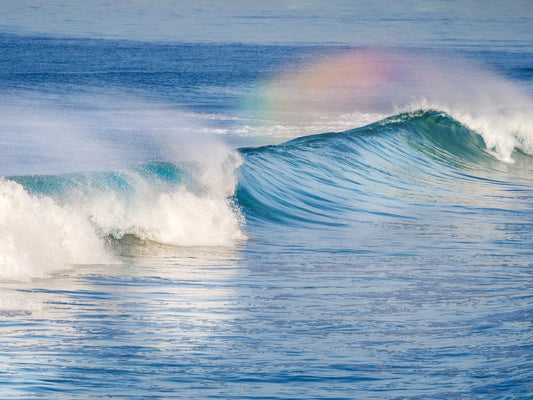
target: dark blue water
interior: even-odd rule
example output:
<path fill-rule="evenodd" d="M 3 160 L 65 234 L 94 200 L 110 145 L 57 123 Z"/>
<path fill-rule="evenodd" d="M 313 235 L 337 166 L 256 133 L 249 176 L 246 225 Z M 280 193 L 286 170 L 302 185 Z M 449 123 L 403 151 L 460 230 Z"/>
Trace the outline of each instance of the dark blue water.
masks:
<path fill-rule="evenodd" d="M 424 12 L 415 1 L 412 17 L 400 12 L 398 20 L 364 5 L 358 35 L 347 33 L 346 3 L 320 20 L 313 6 L 282 10 L 267 6 L 259 19 L 248 6 L 206 9 L 203 3 L 177 27 L 170 29 L 173 14 L 164 7 L 142 12 L 138 25 L 130 25 L 137 8 L 116 16 L 116 31 L 108 23 L 115 6 L 96 24 L 90 15 L 75 14 L 56 25 L 53 19 L 72 12 L 66 4 L 54 14 L 44 5 L 42 24 L 30 28 L 34 8 L 24 3 L 1 6 L 17 12 L 0 32 L 0 397 L 8 399 L 166 398 L 489 399 L 529 399 L 533 393 L 533 78 L 528 6 L 516 1 L 503 10 L 488 7 L 492 29 L 470 8 L 462 9 L 459 34 L 447 29 L 445 3 Z M 216 14 L 240 28 L 241 41 L 228 29 L 196 28 L 189 41 L 181 37 L 189 23 Z M 411 25 L 420 35 L 370 40 L 377 24 L 394 31 Z M 288 20 L 305 29 L 279 44 L 279 30 Z M 157 13 L 161 26 L 139 32 Z M 272 28 L 261 37 L 248 21 Z M 304 21 L 316 21 L 321 38 Z"/>

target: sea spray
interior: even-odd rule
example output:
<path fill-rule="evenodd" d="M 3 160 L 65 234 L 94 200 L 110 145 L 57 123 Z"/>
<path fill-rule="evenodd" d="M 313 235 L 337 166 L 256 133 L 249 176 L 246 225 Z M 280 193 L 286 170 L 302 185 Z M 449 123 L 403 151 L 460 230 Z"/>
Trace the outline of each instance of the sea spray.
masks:
<path fill-rule="evenodd" d="M 211 130 L 208 121 L 201 115 L 189 112 L 163 102 L 138 97 L 134 94 L 121 91 L 105 91 L 92 88 L 78 93 L 66 93 L 59 98 L 47 93 L 38 95 L 26 90 L 12 90 L 0 97 L 0 130 L 2 134 L 0 150 L 0 175 L 5 176 L 24 174 L 54 175 L 87 171 L 107 171 L 123 169 L 138 164 L 154 161 L 191 161 L 212 162 L 212 156 L 207 153 L 213 146 L 219 146 L 220 139 L 208 134 Z M 218 151 L 217 158 L 228 152 Z"/>
<path fill-rule="evenodd" d="M 236 185 L 235 171 L 241 163 L 239 155 L 229 149 L 216 138 L 203 132 L 203 126 L 185 112 L 157 103 L 132 98 L 123 93 L 104 93 L 93 91 L 65 96 L 59 101 L 51 97 L 34 98 L 31 93 L 19 91 L 10 94 L 0 105 L 0 111 L 11 117 L 2 124 L 5 142 L 10 145 L 2 150 L 2 174 L 10 178 L 1 180 L 0 207 L 0 279 L 28 279 L 45 276 L 77 264 L 114 263 L 115 258 L 106 247 L 106 241 L 132 235 L 142 239 L 177 246 L 231 246 L 237 241 L 245 238 L 242 232 L 243 218 L 232 198 Z M 24 143 L 24 150 L 10 157 L 10 150 L 17 142 L 18 137 Z M 25 160 L 23 169 L 19 166 L 21 157 Z"/>
<path fill-rule="evenodd" d="M 264 132 L 273 131 L 293 137 L 329 131 L 340 131 L 362 126 L 395 114 L 423 110 L 444 111 L 482 136 L 488 148 L 502 161 L 510 161 L 515 148 L 532 155 L 533 147 L 533 100 L 513 82 L 472 60 L 467 60 L 451 52 L 444 55 L 437 55 L 408 50 L 394 50 L 374 48 L 366 48 L 347 51 L 323 57 L 306 65 L 284 71 L 266 85 L 256 112 L 268 115 L 267 125 L 270 129 L 258 128 Z"/>

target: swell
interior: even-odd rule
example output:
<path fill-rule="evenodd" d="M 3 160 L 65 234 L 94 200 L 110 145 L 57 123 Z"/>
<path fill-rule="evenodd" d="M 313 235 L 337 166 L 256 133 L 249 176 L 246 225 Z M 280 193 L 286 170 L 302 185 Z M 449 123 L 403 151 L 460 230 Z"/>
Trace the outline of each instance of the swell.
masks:
<path fill-rule="evenodd" d="M 223 162 L 199 163 L 193 160 L 180 162 L 152 162 L 117 171 L 49 175 L 13 176 L 0 181 L 0 279 L 28 279 L 49 274 L 76 264 L 114 263 L 116 259 L 107 242 L 134 236 L 141 240 L 177 246 L 231 246 L 246 238 L 245 220 L 250 229 L 269 222 L 288 226 L 301 227 L 322 225 L 340 229 L 363 221 L 378 222 L 383 219 L 431 219 L 433 215 L 454 212 L 461 206 L 487 208 L 500 196 L 510 196 L 504 192 L 513 179 L 529 182 L 533 158 L 522 152 L 514 152 L 515 164 L 502 163 L 486 146 L 483 137 L 443 112 L 422 110 L 397 115 L 367 126 L 343 132 L 335 132 L 301 137 L 279 145 L 240 149 L 239 154 L 229 153 Z"/>

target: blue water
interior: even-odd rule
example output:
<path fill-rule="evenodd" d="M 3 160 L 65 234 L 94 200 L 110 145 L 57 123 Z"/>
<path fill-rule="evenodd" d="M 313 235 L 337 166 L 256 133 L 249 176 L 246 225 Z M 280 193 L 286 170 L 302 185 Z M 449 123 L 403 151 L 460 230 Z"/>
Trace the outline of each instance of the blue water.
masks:
<path fill-rule="evenodd" d="M 137 5 L 86 5 L 78 12 L 65 2 L 36 6 L 25 2 L 0 4 L 12 17 L 0 21 L 0 398 L 235 399 L 531 399 L 533 393 L 533 55 L 530 5 L 518 1 L 482 9 L 438 1 L 432 9 L 411 1 L 411 11 L 362 4 L 358 15 L 350 4 L 336 2 L 328 14 L 324 4 L 212 6 L 202 3 L 177 10 L 165 3 L 146 10 Z M 450 28 L 450 10 L 456 13 Z"/>

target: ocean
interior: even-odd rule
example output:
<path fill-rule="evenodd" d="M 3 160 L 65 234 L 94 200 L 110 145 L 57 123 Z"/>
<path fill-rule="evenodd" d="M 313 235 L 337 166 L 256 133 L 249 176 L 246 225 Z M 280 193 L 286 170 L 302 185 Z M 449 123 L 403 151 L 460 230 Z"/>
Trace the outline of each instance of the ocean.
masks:
<path fill-rule="evenodd" d="M 1 399 L 533 399 L 533 9 L 528 2 L 489 2 L 484 7 L 454 2 L 409 2 L 382 7 L 370 2 L 219 2 L 113 3 L 98 2 L 74 5 L 59 0 L 44 4 L 5 1 L 0 12 L 0 141 L 0 395 Z"/>

